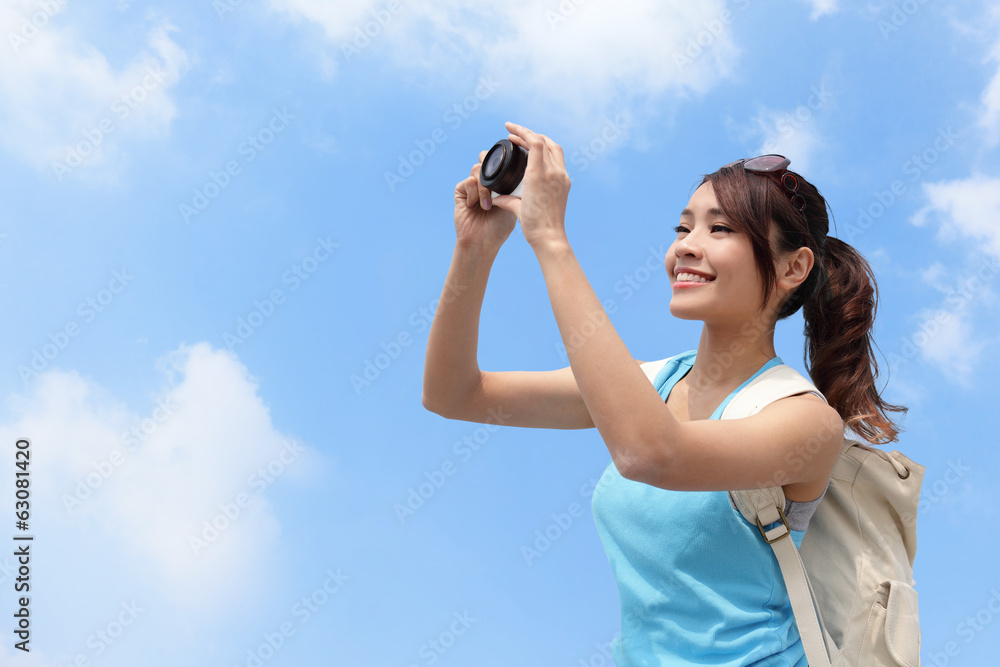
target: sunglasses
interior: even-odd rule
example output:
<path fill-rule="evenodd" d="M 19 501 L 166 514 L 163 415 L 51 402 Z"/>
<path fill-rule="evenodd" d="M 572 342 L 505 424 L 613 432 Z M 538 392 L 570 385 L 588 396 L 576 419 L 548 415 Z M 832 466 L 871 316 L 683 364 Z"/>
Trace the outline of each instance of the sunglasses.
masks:
<path fill-rule="evenodd" d="M 724 168 L 742 164 L 743 168 L 748 171 L 764 174 L 777 180 L 791 196 L 790 200 L 793 206 L 804 215 L 806 204 L 805 200 L 798 192 L 798 179 L 792 174 L 786 170 L 791 161 L 783 156 L 775 154 L 768 154 L 752 158 L 738 160 L 723 166 Z"/>

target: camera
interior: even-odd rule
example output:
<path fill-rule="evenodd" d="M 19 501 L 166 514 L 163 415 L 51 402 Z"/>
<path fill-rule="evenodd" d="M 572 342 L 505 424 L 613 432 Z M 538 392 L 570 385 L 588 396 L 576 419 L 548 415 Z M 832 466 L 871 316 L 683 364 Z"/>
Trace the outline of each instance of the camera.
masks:
<path fill-rule="evenodd" d="M 487 153 L 483 161 L 480 176 L 480 181 L 483 186 L 490 189 L 492 198 L 498 195 L 511 195 L 519 198 L 522 193 L 523 180 L 528 158 L 528 151 L 507 139 L 501 139 Z"/>

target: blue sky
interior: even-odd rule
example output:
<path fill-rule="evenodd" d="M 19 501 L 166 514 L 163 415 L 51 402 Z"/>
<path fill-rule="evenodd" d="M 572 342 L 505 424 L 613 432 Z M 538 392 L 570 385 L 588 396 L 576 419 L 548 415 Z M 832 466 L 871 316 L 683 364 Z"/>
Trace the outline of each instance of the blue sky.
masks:
<path fill-rule="evenodd" d="M 996 411 L 1000 252 L 1000 15 L 988 2 L 573 2 L 330 2 L 299 0 L 79 4 L 57 0 L 0 0 L 0 372 L 4 515 L 13 529 L 14 441 L 32 442 L 32 652 L 15 651 L 10 622 L 0 628 L 0 663 L 51 667 L 67 665 L 601 665 L 620 624 L 617 591 L 590 512 L 590 492 L 611 457 L 596 431 L 531 430 L 448 421 L 421 408 L 420 395 L 428 327 L 454 250 L 453 188 L 511 120 L 548 135 L 564 147 L 572 180 L 566 227 L 576 255 L 635 359 L 661 359 L 696 347 L 701 324 L 671 318 L 667 276 L 659 270 L 679 215 L 701 174 L 740 157 L 780 151 L 828 197 L 836 230 L 871 261 L 881 292 L 876 330 L 885 399 L 909 406 L 898 448 L 927 467 L 915 570 L 922 622 L 924 664 L 982 665 L 1000 649 L 1000 576 L 996 571 Z M 539 266 L 517 230 L 494 264 L 482 314 L 479 362 L 484 370 L 543 370 L 567 366 Z M 798 314 L 779 325 L 774 345 L 785 362 L 802 370 L 802 319 Z M 13 613 L 14 559 L 0 556 L 3 612 Z M 523 554 L 547 528 L 559 536 L 536 558 Z M 411 515 L 397 512 L 422 486 L 426 499 Z"/>

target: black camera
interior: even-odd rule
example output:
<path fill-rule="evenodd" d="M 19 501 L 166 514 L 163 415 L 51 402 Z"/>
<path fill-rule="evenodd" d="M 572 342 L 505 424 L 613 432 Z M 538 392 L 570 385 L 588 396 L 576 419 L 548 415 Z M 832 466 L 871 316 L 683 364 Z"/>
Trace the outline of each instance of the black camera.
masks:
<path fill-rule="evenodd" d="M 507 139 L 501 139 L 487 153 L 482 164 L 480 179 L 481 184 L 490 190 L 493 197 L 500 195 L 511 195 L 519 198 L 522 193 L 523 180 L 528 158 L 528 151 Z"/>

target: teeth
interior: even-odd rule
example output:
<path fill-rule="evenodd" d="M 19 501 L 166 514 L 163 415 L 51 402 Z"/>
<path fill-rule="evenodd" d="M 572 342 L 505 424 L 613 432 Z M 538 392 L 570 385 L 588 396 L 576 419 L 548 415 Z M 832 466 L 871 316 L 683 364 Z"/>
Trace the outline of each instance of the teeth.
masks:
<path fill-rule="evenodd" d="M 677 275 L 677 280 L 684 282 L 710 282 L 709 280 L 699 275 L 691 273 L 682 272 Z"/>

